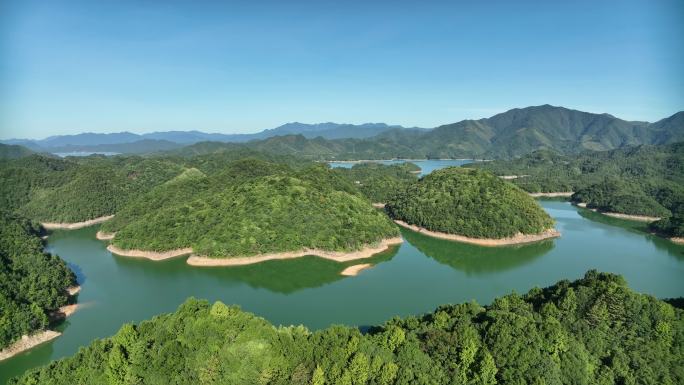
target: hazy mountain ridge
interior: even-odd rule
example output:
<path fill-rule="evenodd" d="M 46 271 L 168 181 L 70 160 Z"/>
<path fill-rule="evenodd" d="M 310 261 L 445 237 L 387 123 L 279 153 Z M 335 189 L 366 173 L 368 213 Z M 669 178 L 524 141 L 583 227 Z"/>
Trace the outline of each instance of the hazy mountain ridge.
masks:
<path fill-rule="evenodd" d="M 129 132 L 109 133 L 86 133 L 71 135 L 58 135 L 39 140 L 21 139 L 2 140 L 1 143 L 12 145 L 20 145 L 35 151 L 66 152 L 71 151 L 103 151 L 128 152 L 123 144 L 136 143 L 136 150 L 143 145 L 151 145 L 150 151 L 161 151 L 205 141 L 228 142 L 240 143 L 255 140 L 260 140 L 282 135 L 301 134 L 308 138 L 321 137 L 328 139 L 349 138 L 366 138 L 375 136 L 385 131 L 405 128 L 397 125 L 388 125 L 384 123 L 367 123 L 358 125 L 350 124 L 328 123 L 309 124 L 294 122 L 271 129 L 267 129 L 260 132 L 248 134 L 235 134 L 207 133 L 195 130 L 189 131 L 165 131 L 142 134 L 137 134 Z M 424 130 L 413 127 L 412 130 Z M 118 149 L 110 146 L 120 147 Z"/>
<path fill-rule="evenodd" d="M 297 155 L 318 160 L 339 159 L 436 158 L 508 158 L 520 156 L 541 149 L 549 149 L 565 154 L 575 154 L 585 150 L 607 150 L 644 144 L 666 144 L 684 140 L 684 110 L 654 123 L 622 120 L 609 114 L 597 114 L 548 105 L 513 109 L 484 119 L 462 121 L 444 125 L 431 129 L 407 128 L 379 123 L 368 123 L 359 125 L 331 123 L 307 124 L 294 122 L 253 134 L 209 134 L 197 131 L 180 131 L 158 132 L 140 135 L 128 133 L 108 134 L 84 134 L 72 136 L 51 137 L 43 140 L 23 143 L 19 140 L 3 141 L 9 144 L 21 144 L 35 151 L 53 151 L 55 142 L 61 144 L 70 141 L 81 143 L 88 140 L 106 141 L 108 143 L 71 145 L 70 151 L 152 152 L 173 150 L 182 155 L 226 150 L 237 147 L 245 147 L 278 154 Z M 131 145 L 111 144 L 117 138 Z M 226 142 L 208 146 L 202 142 Z M 184 145 L 192 145 L 186 150 L 177 148 Z M 45 143 L 53 144 L 48 148 L 42 147 Z M 150 140 L 143 144 L 139 140 Z"/>

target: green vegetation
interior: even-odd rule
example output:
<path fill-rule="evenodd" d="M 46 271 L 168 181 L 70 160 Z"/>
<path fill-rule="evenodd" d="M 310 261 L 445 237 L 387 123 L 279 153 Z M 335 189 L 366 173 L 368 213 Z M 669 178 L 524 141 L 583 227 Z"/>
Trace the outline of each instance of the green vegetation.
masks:
<path fill-rule="evenodd" d="M 0 174 L 5 182 L 0 188 L 0 196 L 5 208 L 11 211 L 42 222 L 78 222 L 112 214 L 134 197 L 156 185 L 174 177 L 181 172 L 181 167 L 175 163 L 164 159 L 148 159 L 137 157 L 110 157 L 94 156 L 83 158 L 60 159 L 41 155 L 32 155 L 24 158 L 0 162 Z"/>
<path fill-rule="evenodd" d="M 529 192 L 576 191 L 571 200 L 586 203 L 588 207 L 608 212 L 665 217 L 662 223 L 653 226 L 653 230 L 663 234 L 681 234 L 678 219 L 684 215 L 684 142 L 661 146 L 642 146 L 603 152 L 587 152 L 575 157 L 562 156 L 548 151 L 539 151 L 509 162 L 503 161 L 487 162 L 465 165 L 471 167 L 486 169 L 498 175 L 515 175 L 522 176 L 512 182 Z M 672 216 L 672 221 L 666 218 Z"/>
<path fill-rule="evenodd" d="M 382 214 L 373 209 L 369 202 L 358 193 L 351 183 L 323 165 L 316 165 L 300 170 L 255 159 L 247 159 L 229 163 L 222 171 L 209 176 L 192 169 L 142 195 L 121 210 L 112 221 L 103 225 L 102 231 L 117 233 L 112 243 L 120 248 L 159 251 L 190 247 L 198 254 L 219 257 L 238 256 L 316 248 L 333 251 L 357 250 L 364 246 L 398 234 L 396 227 Z"/>
<path fill-rule="evenodd" d="M 0 159 L 13 159 L 25 157 L 30 155 L 34 152 L 28 148 L 18 145 L 9 145 L 0 143 Z"/>
<path fill-rule="evenodd" d="M 494 300 L 491 305 L 483 307 L 475 303 L 441 306 L 431 313 L 419 317 L 395 318 L 362 334 L 358 329 L 336 325 L 313 333 L 302 327 L 275 327 L 266 321 L 232 306 L 192 299 L 185 302 L 175 313 L 162 315 L 141 323 L 124 325 L 114 337 L 96 341 L 73 356 L 31 371 L 11 383 L 53 385 L 86 383 L 109 384 L 220 384 L 604 384 L 676 384 L 684 382 L 684 312 L 663 301 L 630 290 L 620 276 L 589 271 L 582 280 L 563 281 L 544 289 L 535 288 L 524 295 L 511 294 Z"/>
<path fill-rule="evenodd" d="M 50 313 L 67 303 L 69 298 L 65 288 L 76 284 L 76 279 L 73 273 L 59 257 L 42 252 L 43 245 L 39 235 L 39 226 L 23 218 L 17 217 L 1 209 L 0 214 L 0 349 L 7 346 L 22 336 L 48 327 Z"/>
<path fill-rule="evenodd" d="M 386 165 L 370 162 L 363 162 L 365 163 L 356 164 L 351 168 L 336 168 L 335 171 L 354 183 L 361 193 L 373 202 L 380 203 L 384 203 L 392 196 L 398 192 L 403 190 L 411 183 L 416 181 L 420 168 L 414 164 L 409 162 L 400 164 Z"/>
<path fill-rule="evenodd" d="M 485 171 L 453 167 L 434 171 L 389 200 L 385 208 L 391 217 L 429 230 L 478 238 L 501 238 L 514 236 L 519 233 L 528 234 L 538 234 L 553 226 L 553 221 L 533 199 L 520 189 Z"/>

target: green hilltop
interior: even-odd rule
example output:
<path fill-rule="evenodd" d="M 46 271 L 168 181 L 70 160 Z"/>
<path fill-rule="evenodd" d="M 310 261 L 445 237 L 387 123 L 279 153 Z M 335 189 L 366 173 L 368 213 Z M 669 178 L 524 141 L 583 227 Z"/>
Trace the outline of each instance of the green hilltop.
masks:
<path fill-rule="evenodd" d="M 323 166 L 316 165 L 297 171 L 278 165 L 257 160 L 241 160 L 228 165 L 225 170 L 211 177 L 206 177 L 193 171 L 193 176 L 180 177 L 157 187 L 133 201 L 110 222 L 103 225 L 102 232 L 117 232 L 112 244 L 120 248 L 162 251 L 191 247 L 196 254 L 218 257 L 240 256 L 314 248 L 330 251 L 351 251 L 398 235 L 398 230 L 383 214 L 373 209 L 369 202 L 345 179 Z"/>
<path fill-rule="evenodd" d="M 538 234 L 552 227 L 554 222 L 546 212 L 524 191 L 488 172 L 457 167 L 451 167 L 432 172 L 393 197 L 387 203 L 385 208 L 390 217 L 433 231 L 475 238 L 501 238 L 510 237 L 520 234 Z"/>

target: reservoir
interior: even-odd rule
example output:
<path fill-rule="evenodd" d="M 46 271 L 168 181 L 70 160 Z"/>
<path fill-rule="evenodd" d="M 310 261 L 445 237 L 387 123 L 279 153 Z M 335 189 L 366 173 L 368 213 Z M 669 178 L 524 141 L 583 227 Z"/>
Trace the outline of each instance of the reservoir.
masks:
<path fill-rule="evenodd" d="M 47 251 L 60 255 L 77 274 L 82 289 L 78 299 L 81 308 L 58 328 L 64 334 L 55 340 L 0 363 L 0 384 L 30 368 L 46 364 L 51 360 L 71 355 L 94 339 L 113 335 L 125 322 L 137 322 L 161 313 L 174 311 L 189 296 L 235 304 L 276 324 L 302 324 L 312 329 L 323 328 L 332 324 L 363 326 L 381 323 L 396 315 L 403 316 L 427 312 L 442 304 L 472 301 L 487 304 L 494 298 L 511 292 L 524 293 L 534 286 L 544 287 L 563 279 L 578 279 L 590 268 L 624 275 L 632 289 L 661 298 L 684 296 L 684 247 L 645 233 L 641 224 L 611 218 L 555 200 L 541 200 L 541 205 L 556 221 L 556 228 L 563 234 L 560 238 L 523 246 L 487 248 L 431 238 L 403 229 L 404 244 L 366 260 L 342 264 L 314 257 L 283 261 L 272 261 L 249 266 L 200 268 L 185 265 L 185 257 L 159 262 L 115 256 L 106 250 L 106 243 L 95 239 L 97 226 L 78 230 L 53 232 L 47 240 Z M 339 275 L 344 268 L 359 263 L 373 263 L 373 267 L 352 278 Z"/>

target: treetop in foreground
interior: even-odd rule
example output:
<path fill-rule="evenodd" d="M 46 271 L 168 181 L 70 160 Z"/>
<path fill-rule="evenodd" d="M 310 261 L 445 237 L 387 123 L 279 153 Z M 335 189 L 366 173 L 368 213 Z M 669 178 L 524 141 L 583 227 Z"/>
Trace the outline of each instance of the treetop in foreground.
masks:
<path fill-rule="evenodd" d="M 10 383 L 60 385 L 84 383 L 111 384 L 502 384 L 681 384 L 684 380 L 684 312 L 663 301 L 630 290 L 620 276 L 589 271 L 583 279 L 572 282 L 565 280 L 545 289 L 534 288 L 524 295 L 511 294 L 495 299 L 488 307 L 472 303 L 441 306 L 431 313 L 416 317 L 395 318 L 362 334 L 356 327 L 335 326 L 312 332 L 301 326 L 276 327 L 265 320 L 232 306 L 193 299 L 188 300 L 174 313 L 161 315 L 139 324 L 125 324 L 114 337 L 96 341 L 73 356 L 31 371 Z"/>

